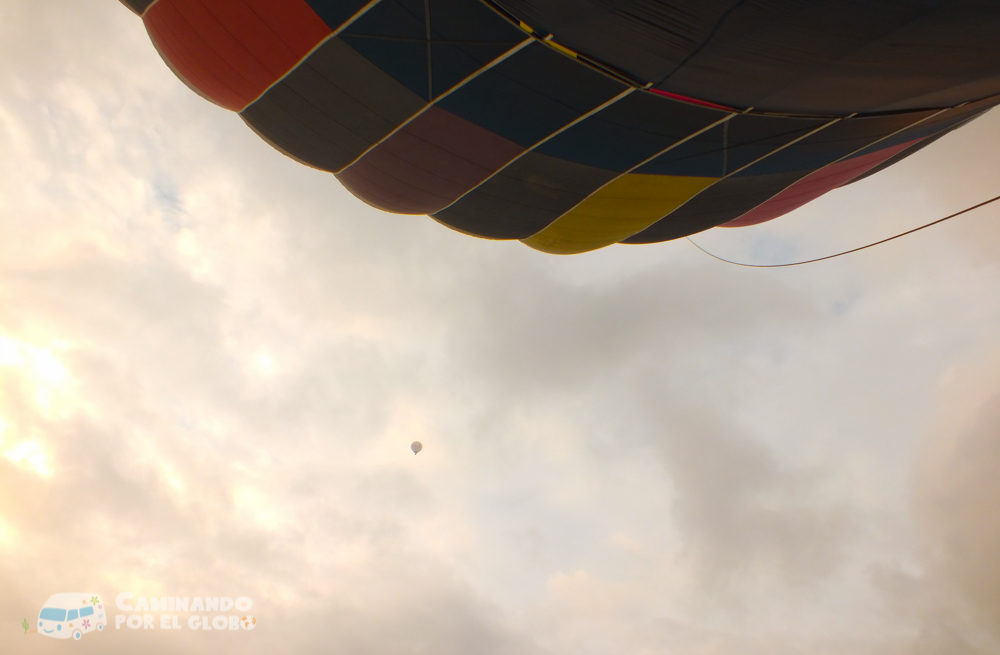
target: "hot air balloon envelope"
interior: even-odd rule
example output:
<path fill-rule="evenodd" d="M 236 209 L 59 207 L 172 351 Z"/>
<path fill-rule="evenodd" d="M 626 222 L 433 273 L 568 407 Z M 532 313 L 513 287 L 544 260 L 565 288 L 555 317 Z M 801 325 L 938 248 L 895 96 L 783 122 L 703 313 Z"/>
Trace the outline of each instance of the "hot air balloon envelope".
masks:
<path fill-rule="evenodd" d="M 421 442 L 417 441 L 414 441 L 411 445 L 411 449 L 415 455 L 421 451 L 423 447 Z"/>
<path fill-rule="evenodd" d="M 582 253 L 615 243 L 649 243 L 675 239 L 719 225 L 748 226 L 776 218 L 833 189 L 887 167 L 1000 102 L 1000 4 L 992 0 L 780 0 L 229 0 L 122 0 L 142 17 L 151 38 L 171 69 L 198 94 L 237 113 L 262 138 L 285 155 L 332 174 L 360 200 L 390 212 L 427 215 L 456 230 L 490 239 L 517 239 L 546 253 Z"/>

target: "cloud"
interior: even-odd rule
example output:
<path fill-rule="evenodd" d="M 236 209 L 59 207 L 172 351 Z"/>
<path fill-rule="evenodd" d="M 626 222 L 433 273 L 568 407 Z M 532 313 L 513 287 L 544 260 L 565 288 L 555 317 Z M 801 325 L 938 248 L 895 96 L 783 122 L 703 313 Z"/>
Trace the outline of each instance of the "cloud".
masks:
<path fill-rule="evenodd" d="M 710 586 L 725 588 L 737 580 L 753 579 L 758 585 L 771 576 L 779 576 L 779 582 L 810 585 L 835 572 L 852 531 L 850 507 L 826 504 L 815 492 L 815 476 L 822 471 L 796 470 L 783 465 L 761 444 L 714 417 L 710 407 L 677 412 L 663 411 L 669 404 L 658 397 L 653 409 L 661 427 L 658 443 L 675 487 L 674 511 L 687 537 L 686 544 Z"/>
<path fill-rule="evenodd" d="M 928 577 L 937 587 L 942 598 L 937 601 L 952 613 L 951 624 L 975 626 L 986 633 L 979 638 L 996 647 L 1000 642 L 1000 544 L 1000 509 L 996 503 L 1000 489 L 995 473 L 1000 463 L 1000 380 L 996 374 L 997 356 L 988 357 L 950 369 L 943 381 L 941 409 L 918 461 L 914 506 L 928 554 Z"/>
<path fill-rule="evenodd" d="M 925 492 L 926 509 L 939 532 L 935 535 L 943 552 L 945 570 L 949 572 L 966 595 L 982 612 L 985 619 L 1000 632 L 1000 559 L 1000 509 L 996 501 L 1000 493 L 1000 482 L 995 474 L 1000 463 L 1000 392 L 988 400 L 965 431 L 959 436 L 950 453 L 941 453 L 935 464 L 936 479 L 927 482 L 933 487 Z"/>

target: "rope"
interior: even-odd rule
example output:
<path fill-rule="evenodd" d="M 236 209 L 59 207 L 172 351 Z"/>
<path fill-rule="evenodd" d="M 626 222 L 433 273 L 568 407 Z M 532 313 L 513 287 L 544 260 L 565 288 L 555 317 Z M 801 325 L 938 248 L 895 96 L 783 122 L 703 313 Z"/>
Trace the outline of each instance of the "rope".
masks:
<path fill-rule="evenodd" d="M 774 268 L 795 266 L 813 263 L 831 259 L 857 252 L 880 245 L 922 230 L 1000 200 L 1000 195 L 950 215 L 902 233 L 862 246 L 834 254 L 802 261 L 778 264 L 753 264 L 734 261 L 718 256 L 706 250 L 687 236 L 688 241 L 702 252 L 717 260 L 738 266 L 756 268 Z"/>

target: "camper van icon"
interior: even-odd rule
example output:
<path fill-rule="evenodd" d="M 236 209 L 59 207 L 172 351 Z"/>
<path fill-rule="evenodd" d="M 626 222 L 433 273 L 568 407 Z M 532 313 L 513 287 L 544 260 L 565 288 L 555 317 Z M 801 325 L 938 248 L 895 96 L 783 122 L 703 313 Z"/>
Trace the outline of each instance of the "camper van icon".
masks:
<path fill-rule="evenodd" d="M 37 626 L 39 634 L 55 638 L 80 640 L 85 633 L 96 631 L 103 631 L 107 623 L 103 600 L 99 594 L 87 592 L 61 593 L 50 596 L 39 613 Z"/>

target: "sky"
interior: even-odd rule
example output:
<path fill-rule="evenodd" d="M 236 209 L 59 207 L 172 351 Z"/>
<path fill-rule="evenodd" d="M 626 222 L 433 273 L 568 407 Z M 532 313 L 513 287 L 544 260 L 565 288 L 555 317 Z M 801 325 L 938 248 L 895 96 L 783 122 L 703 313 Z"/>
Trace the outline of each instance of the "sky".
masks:
<path fill-rule="evenodd" d="M 354 199 L 331 175 L 296 164 L 259 139 L 234 115 L 193 94 L 162 64 L 139 19 L 115 0 L 3 0 L 0 9 L 0 646 L 3 653 L 263 653 L 615 655 L 921 655 L 1000 654 L 1000 207 L 992 206 L 875 249 L 810 266 L 759 270 L 723 265 L 682 241 L 560 257 L 456 233 L 425 217 L 384 214 Z M 821 256 L 894 234 L 995 196 L 1000 185 L 1000 113 L 993 112 L 890 169 L 762 226 L 704 232 L 694 240 L 721 255 L 764 264 Z M 255 630 L 217 631 L 169 630 L 111 626 L 72 645 L 23 631 L 52 593 L 98 592 L 114 621 L 117 597 L 250 597 Z"/>

